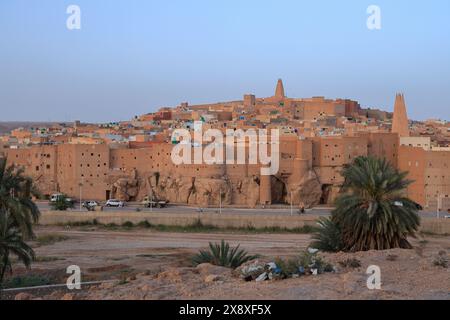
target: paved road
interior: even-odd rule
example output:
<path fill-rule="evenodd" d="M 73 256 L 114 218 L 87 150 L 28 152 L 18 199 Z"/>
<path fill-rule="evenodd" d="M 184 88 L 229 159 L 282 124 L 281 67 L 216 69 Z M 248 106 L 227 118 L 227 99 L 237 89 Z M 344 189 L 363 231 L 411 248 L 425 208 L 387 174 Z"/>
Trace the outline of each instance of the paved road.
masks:
<path fill-rule="evenodd" d="M 224 214 L 261 215 L 284 215 L 299 214 L 298 209 L 294 207 L 292 210 L 288 207 L 274 207 L 270 208 L 258 208 L 254 209 L 240 208 L 222 208 L 221 213 Z M 105 207 L 103 211 L 135 211 L 139 208 L 143 212 L 148 212 L 152 211 L 156 212 L 179 213 L 194 213 L 199 212 L 199 208 L 179 205 L 169 205 L 169 207 L 163 208 L 144 208 L 136 203 L 130 203 L 122 208 L 111 208 Z M 324 208 L 318 207 L 316 208 L 306 210 L 306 214 L 318 215 L 319 216 L 326 216 L 330 215 L 332 208 Z M 421 211 L 419 216 L 430 218 L 438 216 L 436 212 L 428 211 Z M 220 212 L 219 208 L 201 208 L 202 212 L 207 213 L 218 213 Z M 45 202 L 39 202 L 38 206 L 40 210 L 45 211 L 50 210 L 49 204 Z M 72 211 L 80 211 L 78 203 Z M 83 207 L 82 212 L 88 212 Z M 441 218 L 445 215 L 441 213 Z"/>

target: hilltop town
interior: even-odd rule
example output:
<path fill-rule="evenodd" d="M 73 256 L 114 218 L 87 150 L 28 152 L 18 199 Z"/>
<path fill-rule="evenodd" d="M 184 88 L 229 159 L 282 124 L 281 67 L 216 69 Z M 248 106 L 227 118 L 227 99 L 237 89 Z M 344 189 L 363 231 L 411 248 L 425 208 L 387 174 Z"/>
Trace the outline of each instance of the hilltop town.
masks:
<path fill-rule="evenodd" d="M 279 79 L 273 96 L 261 98 L 246 93 L 242 100 L 191 106 L 187 101 L 173 108 L 165 107 L 156 112 L 137 116 L 130 121 L 102 124 L 89 124 L 76 121 L 72 124 L 58 124 L 14 129 L 9 133 L 0 136 L 0 156 L 7 157 L 8 161 L 24 168 L 26 174 L 33 178 L 42 194 L 48 197 L 58 191 L 76 199 L 81 192 L 91 199 L 101 201 L 114 198 L 126 201 L 141 201 L 146 195 L 180 204 L 200 206 L 216 206 L 220 203 L 231 206 L 256 207 L 274 204 L 289 204 L 308 207 L 331 204 L 340 192 L 343 182 L 340 170 L 359 156 L 372 156 L 386 159 L 400 170 L 409 172 L 408 178 L 415 181 L 408 187 L 407 196 L 424 208 L 432 210 L 439 208 L 446 210 L 450 208 L 450 122 L 435 120 L 423 122 L 408 120 L 405 96 L 398 94 L 395 98 L 393 112 L 362 108 L 357 101 L 345 99 L 327 99 L 323 97 L 301 98 L 290 98 L 285 95 L 283 82 Z M 278 173 L 271 176 L 261 176 L 259 164 L 174 164 L 171 160 L 172 149 L 179 141 L 172 139 L 174 130 L 181 128 L 194 132 L 196 122 L 202 122 L 202 130 L 279 129 L 280 167 Z"/>

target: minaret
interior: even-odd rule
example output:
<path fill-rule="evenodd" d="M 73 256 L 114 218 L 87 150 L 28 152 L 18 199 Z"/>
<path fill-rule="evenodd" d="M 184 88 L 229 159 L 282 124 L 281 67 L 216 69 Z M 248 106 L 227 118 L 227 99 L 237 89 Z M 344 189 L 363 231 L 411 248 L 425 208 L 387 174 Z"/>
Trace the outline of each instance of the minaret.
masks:
<path fill-rule="evenodd" d="M 279 79 L 277 85 L 275 93 L 275 97 L 278 98 L 282 99 L 285 98 L 285 95 L 283 83 L 281 79 Z"/>
<path fill-rule="evenodd" d="M 409 126 L 407 114 L 406 110 L 406 106 L 403 94 L 397 94 L 395 101 L 393 118 L 392 127 L 392 133 L 398 133 L 400 137 L 407 137 L 410 135 L 409 130 Z"/>

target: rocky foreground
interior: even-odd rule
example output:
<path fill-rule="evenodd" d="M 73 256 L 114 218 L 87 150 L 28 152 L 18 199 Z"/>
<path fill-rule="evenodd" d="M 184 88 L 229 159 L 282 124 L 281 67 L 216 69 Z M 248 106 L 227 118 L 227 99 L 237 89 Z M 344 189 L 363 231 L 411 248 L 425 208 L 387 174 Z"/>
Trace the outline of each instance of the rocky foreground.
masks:
<path fill-rule="evenodd" d="M 238 270 L 233 271 L 226 268 L 205 264 L 190 268 L 186 267 L 169 268 L 157 273 L 141 273 L 121 281 L 105 283 L 80 292 L 55 292 L 39 297 L 24 293 L 18 294 L 15 299 L 86 299 L 93 300 L 116 299 L 199 299 L 285 299 L 289 300 L 296 299 L 302 300 L 317 299 L 437 299 L 450 300 L 450 269 L 443 266 L 435 265 L 436 258 L 440 257 L 448 260 L 450 248 L 435 248 L 426 251 L 425 245 L 419 245 L 413 250 L 403 250 L 399 249 L 375 252 L 323 254 L 323 258 L 335 267 L 334 272 L 315 275 L 305 275 L 295 278 L 280 280 L 252 281 L 246 282 Z M 366 285 L 367 277 L 366 270 L 369 265 L 378 265 L 381 269 L 382 290 L 369 290 Z M 348 265 L 344 267 L 341 262 L 358 259 L 360 267 Z"/>

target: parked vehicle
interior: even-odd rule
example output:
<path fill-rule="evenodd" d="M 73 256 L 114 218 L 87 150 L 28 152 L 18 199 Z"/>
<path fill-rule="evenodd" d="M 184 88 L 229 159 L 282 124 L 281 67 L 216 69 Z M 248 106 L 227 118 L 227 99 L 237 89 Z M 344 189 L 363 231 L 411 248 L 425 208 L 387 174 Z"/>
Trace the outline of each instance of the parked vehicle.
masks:
<path fill-rule="evenodd" d="M 106 202 L 106 206 L 109 207 L 124 207 L 125 203 L 122 201 L 115 199 L 110 199 Z"/>
<path fill-rule="evenodd" d="M 147 195 L 141 203 L 144 207 L 150 207 L 163 208 L 167 206 L 169 202 L 170 201 L 164 200 L 150 200 L 148 196 Z"/>
<path fill-rule="evenodd" d="M 57 202 L 59 200 L 57 199 L 65 198 L 66 202 L 72 203 L 76 202 L 74 200 L 68 197 L 64 194 L 60 193 L 55 193 L 57 194 L 52 194 L 50 198 L 50 202 L 53 203 Z"/>
<path fill-rule="evenodd" d="M 82 207 L 86 208 L 89 211 L 94 211 L 95 209 L 95 207 L 99 206 L 99 203 L 95 201 L 85 201 L 82 203 Z"/>

